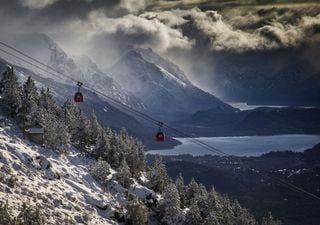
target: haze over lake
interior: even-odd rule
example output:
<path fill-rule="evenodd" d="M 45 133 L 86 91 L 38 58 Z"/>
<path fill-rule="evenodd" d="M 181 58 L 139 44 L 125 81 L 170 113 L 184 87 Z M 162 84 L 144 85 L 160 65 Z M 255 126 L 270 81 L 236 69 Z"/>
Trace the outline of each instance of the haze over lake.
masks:
<path fill-rule="evenodd" d="M 317 144 L 320 143 L 320 135 L 276 135 L 272 136 L 253 136 L 231 137 L 201 137 L 196 139 L 205 143 L 226 153 L 231 155 L 242 156 L 258 156 L 271 151 L 280 151 L 289 150 L 293 151 L 300 152 Z M 192 140 L 187 138 L 174 138 L 183 144 L 177 146 L 172 149 L 164 150 L 156 150 L 148 151 L 148 154 L 170 155 L 174 155 L 189 154 L 195 156 L 210 154 L 216 154 L 200 146 Z"/>

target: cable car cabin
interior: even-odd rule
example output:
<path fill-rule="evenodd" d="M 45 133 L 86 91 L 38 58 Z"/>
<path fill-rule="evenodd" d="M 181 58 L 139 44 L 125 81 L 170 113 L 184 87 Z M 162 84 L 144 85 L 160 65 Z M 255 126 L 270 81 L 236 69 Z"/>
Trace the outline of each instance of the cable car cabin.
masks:
<path fill-rule="evenodd" d="M 75 95 L 74 97 L 74 101 L 77 103 L 82 103 L 83 101 L 83 94 L 81 92 L 81 88 L 83 84 L 83 83 L 79 81 L 77 82 L 78 90 Z"/>
<path fill-rule="evenodd" d="M 83 101 L 83 96 L 81 92 L 77 92 L 74 97 L 74 101 L 77 103 L 82 103 Z"/>
<path fill-rule="evenodd" d="M 165 134 L 161 131 L 159 131 L 156 135 L 155 137 L 157 142 L 164 142 L 165 140 Z"/>

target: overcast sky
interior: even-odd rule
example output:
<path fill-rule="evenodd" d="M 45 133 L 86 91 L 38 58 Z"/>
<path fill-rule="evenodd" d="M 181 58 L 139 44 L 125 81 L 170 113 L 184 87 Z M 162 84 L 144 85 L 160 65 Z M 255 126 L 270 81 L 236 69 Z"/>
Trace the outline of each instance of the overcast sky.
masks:
<path fill-rule="evenodd" d="M 316 43 L 320 40 L 320 8 L 317 4 L 318 0 L 313 1 L 285 0 L 246 0 L 232 1 L 212 0 L 208 1 L 202 0 L 161 1 L 157 0 L 0 0 L 0 22 L 1 30 L 0 39 L 5 40 L 11 39 L 15 35 L 20 35 L 24 33 L 44 33 L 55 39 L 69 54 L 88 55 L 96 61 L 102 68 L 106 67 L 115 60 L 129 47 L 149 47 L 160 53 L 165 55 L 173 51 L 188 52 L 199 51 L 214 52 L 221 51 L 230 52 L 265 51 L 284 48 L 295 48 L 305 44 Z M 183 60 L 177 60 L 182 64 Z"/>

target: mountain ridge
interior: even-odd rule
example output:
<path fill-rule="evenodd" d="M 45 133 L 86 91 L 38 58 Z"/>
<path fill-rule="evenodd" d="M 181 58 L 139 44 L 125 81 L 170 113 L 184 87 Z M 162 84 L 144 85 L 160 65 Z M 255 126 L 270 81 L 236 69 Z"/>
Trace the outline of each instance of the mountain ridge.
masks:
<path fill-rule="evenodd" d="M 139 49 L 137 50 L 130 50 L 114 65 L 109 70 L 109 72 L 116 81 L 121 84 L 124 89 L 133 94 L 138 98 L 142 100 L 146 107 L 146 111 L 159 113 L 192 112 L 202 109 L 207 109 L 215 107 L 219 110 L 224 111 L 235 111 L 235 109 L 214 96 L 193 85 L 179 68 L 171 62 L 164 59 L 149 49 L 147 50 Z"/>

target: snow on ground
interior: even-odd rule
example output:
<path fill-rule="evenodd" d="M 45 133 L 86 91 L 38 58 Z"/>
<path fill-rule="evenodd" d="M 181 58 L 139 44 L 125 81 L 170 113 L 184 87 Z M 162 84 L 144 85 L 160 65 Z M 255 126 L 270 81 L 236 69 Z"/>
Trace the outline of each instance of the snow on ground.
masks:
<path fill-rule="evenodd" d="M 116 210 L 121 211 L 119 200 L 124 199 L 124 190 L 120 191 L 116 181 L 110 182 L 115 185 L 114 190 L 117 195 L 105 191 L 93 180 L 88 171 L 92 160 L 82 157 L 77 151 L 73 149 L 68 156 L 60 156 L 49 150 L 21 139 L 21 134 L 15 126 L 7 122 L 6 126 L 0 126 L 0 201 L 8 201 L 9 205 L 18 208 L 24 201 L 28 204 L 37 205 L 43 210 L 48 217 L 51 217 L 49 224 L 64 224 L 64 218 L 71 218 L 78 224 L 117 224 L 108 217 L 114 215 L 112 211 Z"/>

